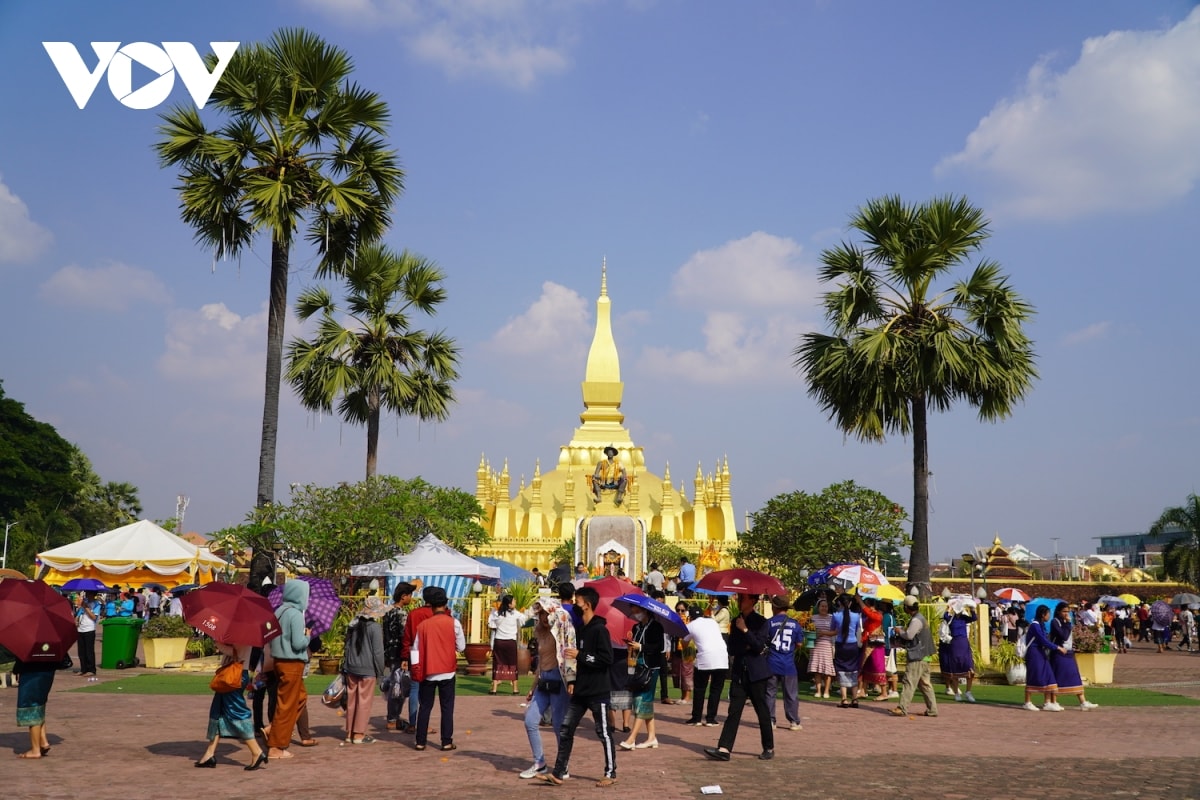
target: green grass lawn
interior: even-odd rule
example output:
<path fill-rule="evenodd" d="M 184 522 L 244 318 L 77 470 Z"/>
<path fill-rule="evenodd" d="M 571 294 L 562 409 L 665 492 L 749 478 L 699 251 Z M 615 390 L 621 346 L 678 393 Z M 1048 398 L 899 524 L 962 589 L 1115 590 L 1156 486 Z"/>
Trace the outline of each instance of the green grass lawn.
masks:
<path fill-rule="evenodd" d="M 117 693 L 147 695 L 202 695 L 209 694 L 210 674 L 137 674 L 83 686 L 71 691 L 86 693 Z M 1198 706 L 1200 700 L 1145 689 L 1105 688 L 1092 687 L 1087 690 L 1088 699 L 1103 706 L 1121 707 Z M 1019 706 L 1024 702 L 1024 687 L 999 685 L 976 685 L 973 692 L 979 702 Z M 486 676 L 465 676 L 459 675 L 455 692 L 459 697 L 486 695 L 490 687 L 490 678 Z M 330 675 L 312 675 L 305 681 L 309 695 L 319 695 L 334 678 Z M 801 699 L 808 702 L 837 703 L 837 699 L 817 700 L 805 694 L 802 687 Z M 954 702 L 939 685 L 938 703 Z M 531 677 L 525 676 L 519 683 L 522 693 L 527 692 L 531 684 Z M 1063 697 L 1062 702 L 1068 709 L 1078 704 L 1073 697 Z M 501 684 L 500 692 L 509 691 L 508 684 Z M 1041 703 L 1040 695 L 1035 695 L 1035 702 Z"/>
<path fill-rule="evenodd" d="M 114 693 L 148 695 L 199 695 L 210 694 L 209 683 L 212 677 L 208 674 L 167 673 L 159 674 L 132 675 L 85 685 L 71 691 L 83 693 Z M 489 676 L 459 676 L 457 680 L 456 696 L 467 696 L 486 695 L 491 685 Z M 314 674 L 309 676 L 305 681 L 309 695 L 320 695 L 335 676 Z M 532 679 L 527 676 L 519 682 L 520 692 L 525 693 L 530 688 Z M 511 691 L 508 683 L 502 683 L 500 691 Z"/>

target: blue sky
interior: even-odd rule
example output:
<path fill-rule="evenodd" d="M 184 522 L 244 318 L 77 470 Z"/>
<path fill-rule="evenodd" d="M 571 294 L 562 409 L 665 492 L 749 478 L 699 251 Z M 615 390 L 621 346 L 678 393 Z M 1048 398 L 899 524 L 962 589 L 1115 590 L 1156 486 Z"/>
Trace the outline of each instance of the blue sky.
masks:
<path fill-rule="evenodd" d="M 443 425 L 385 422 L 379 470 L 472 489 L 481 454 L 528 479 L 537 460 L 551 466 L 576 425 L 602 259 L 606 258 L 624 381 L 626 422 L 652 470 L 684 481 L 728 455 L 738 519 L 778 493 L 853 479 L 911 507 L 911 442 L 898 438 L 877 446 L 844 439 L 811 402 L 789 356 L 799 334 L 821 327 L 816 270 L 821 249 L 836 244 L 856 206 L 886 192 L 917 202 L 942 193 L 966 194 L 994 220 L 987 252 L 1039 312 L 1032 326 L 1042 378 L 1008 422 L 982 425 L 967 406 L 930 419 L 931 555 L 941 559 L 1001 537 L 1049 555 L 1090 553 L 1096 536 L 1142 529 L 1195 489 L 1200 426 L 1194 309 L 1198 284 L 1194 237 L 1200 204 L 1200 10 L 1185 2 L 860 3 L 507 0 L 321 0 L 237 3 L 121 2 L 5 3 L 0 10 L 0 212 L 0 372 L 5 391 L 86 451 L 103 479 L 136 483 L 150 518 L 173 516 L 177 494 L 190 496 L 186 527 L 206 532 L 239 522 L 254 502 L 261 408 L 268 242 L 237 260 L 215 262 L 178 218 L 174 173 L 159 168 L 153 153 L 157 112 L 123 107 L 102 80 L 84 111 L 76 107 L 40 42 L 73 41 L 91 67 L 90 41 L 254 42 L 283 26 L 305 26 L 352 53 L 359 83 L 382 94 L 395 115 L 390 138 L 408 174 L 387 243 L 432 257 L 446 270 L 449 298 L 435 324 L 459 339 L 465 353 L 457 407 Z M 306 413 L 286 391 L 281 412 L 277 497 L 292 483 L 358 481 L 364 471 L 365 431 Z M 290 299 L 312 282 L 310 253 L 294 255 Z M 167 104 L 191 102 L 179 80 Z"/>

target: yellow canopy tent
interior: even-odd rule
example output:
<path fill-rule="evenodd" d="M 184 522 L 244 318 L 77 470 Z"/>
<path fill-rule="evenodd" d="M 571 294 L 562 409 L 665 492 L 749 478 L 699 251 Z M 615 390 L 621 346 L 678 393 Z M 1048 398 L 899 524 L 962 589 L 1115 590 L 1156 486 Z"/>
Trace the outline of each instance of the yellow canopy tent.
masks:
<path fill-rule="evenodd" d="M 205 548 L 192 544 L 147 520 L 143 520 L 39 554 L 39 578 L 53 585 L 59 585 L 74 578 L 94 578 L 108 585 L 118 584 L 138 587 L 151 582 L 163 584 L 168 588 L 189 583 L 207 583 L 215 578 L 214 572 L 226 568 L 226 563 Z"/>

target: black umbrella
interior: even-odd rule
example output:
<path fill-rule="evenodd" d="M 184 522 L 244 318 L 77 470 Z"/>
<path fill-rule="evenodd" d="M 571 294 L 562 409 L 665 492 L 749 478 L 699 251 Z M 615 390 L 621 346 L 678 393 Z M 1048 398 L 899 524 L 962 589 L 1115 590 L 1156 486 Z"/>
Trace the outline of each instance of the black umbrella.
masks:
<path fill-rule="evenodd" d="M 1185 606 L 1200 603 L 1200 596 L 1192 593 L 1181 593 L 1174 596 L 1170 601 L 1170 605 L 1175 606 Z"/>

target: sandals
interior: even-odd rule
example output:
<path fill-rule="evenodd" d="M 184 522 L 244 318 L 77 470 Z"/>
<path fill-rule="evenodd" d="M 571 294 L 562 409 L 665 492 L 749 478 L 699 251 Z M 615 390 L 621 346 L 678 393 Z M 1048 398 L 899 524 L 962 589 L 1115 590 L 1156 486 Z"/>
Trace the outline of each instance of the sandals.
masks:
<path fill-rule="evenodd" d="M 610 778 L 606 777 L 598 781 L 594 784 L 596 787 L 603 788 L 611 787 L 617 783 L 617 779 L 614 777 Z"/>

